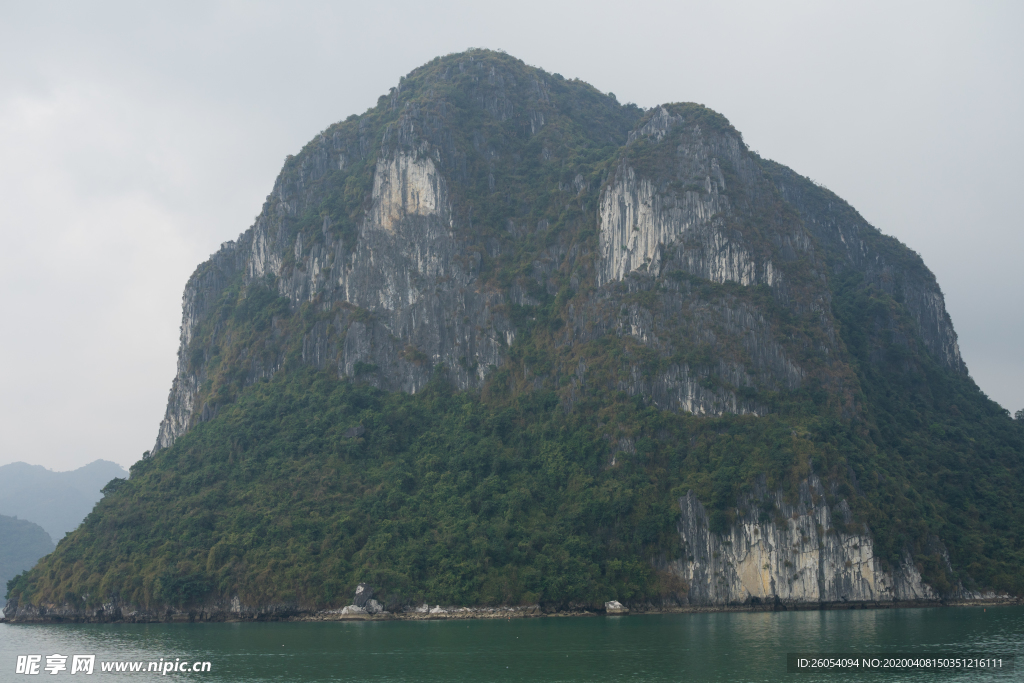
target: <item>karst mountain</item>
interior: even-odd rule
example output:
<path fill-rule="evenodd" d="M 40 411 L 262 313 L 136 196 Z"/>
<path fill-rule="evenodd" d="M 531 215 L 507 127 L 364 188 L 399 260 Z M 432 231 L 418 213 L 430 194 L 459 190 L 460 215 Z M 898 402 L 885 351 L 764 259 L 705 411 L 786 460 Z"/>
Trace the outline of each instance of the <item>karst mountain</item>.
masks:
<path fill-rule="evenodd" d="M 330 125 L 286 161 L 254 223 L 199 266 L 185 287 L 178 367 L 155 445 L 41 565 L 11 581 L 7 614 L 18 619 L 125 619 L 266 617 L 309 613 L 348 605 L 358 584 L 371 585 L 383 609 L 396 613 L 413 605 L 538 605 L 544 610 L 599 607 L 611 599 L 637 610 L 726 605 L 798 606 L 973 599 L 1024 593 L 1024 429 L 971 381 L 937 280 L 914 251 L 870 225 L 836 194 L 751 150 L 725 117 L 698 103 L 670 103 L 646 109 L 499 52 L 476 50 L 437 58 L 407 75 L 367 111 Z"/>

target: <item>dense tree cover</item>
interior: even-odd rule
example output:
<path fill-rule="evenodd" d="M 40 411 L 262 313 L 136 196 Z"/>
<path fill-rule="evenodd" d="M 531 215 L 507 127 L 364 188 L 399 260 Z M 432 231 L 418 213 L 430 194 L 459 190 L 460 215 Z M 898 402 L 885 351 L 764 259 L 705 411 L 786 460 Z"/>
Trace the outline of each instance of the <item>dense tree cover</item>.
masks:
<path fill-rule="evenodd" d="M 683 589 L 652 568 L 651 556 L 671 559 L 678 547 L 676 498 L 692 487 L 725 511 L 742 482 L 765 470 L 795 477 L 805 475 L 809 453 L 827 467 L 835 449 L 792 435 L 792 425 L 781 420 L 731 417 L 708 421 L 647 408 L 623 396 L 597 414 L 566 414 L 553 392 L 538 391 L 488 405 L 476 394 L 450 392 L 441 376 L 421 395 L 390 394 L 305 369 L 253 386 L 217 419 L 199 426 L 171 448 L 133 466 L 131 480 L 112 489 L 75 535 L 66 538 L 47 567 L 11 587 L 71 601 L 99 601 L 114 594 L 134 604 L 178 603 L 237 594 L 251 602 L 297 601 L 319 605 L 347 604 L 356 583 L 367 580 L 395 601 L 510 604 L 522 602 L 585 603 L 646 598 Z M 610 441 L 631 433 L 636 452 L 616 451 Z"/>
<path fill-rule="evenodd" d="M 942 592 L 958 579 L 969 589 L 994 589 L 1020 595 L 1024 589 L 1024 428 L 979 389 L 970 377 L 941 366 L 927 349 L 904 298 L 923 282 L 939 292 L 935 279 L 918 253 L 867 224 L 854 208 L 830 191 L 773 162 L 762 159 L 761 166 L 791 193 L 791 198 L 805 215 L 807 225 L 827 242 L 842 234 L 838 228 L 854 229 L 872 262 L 857 265 L 844 244 L 821 245 L 828 268 L 833 312 L 855 377 L 857 414 L 852 421 L 871 444 L 871 452 L 851 465 L 862 486 L 887 479 L 896 486 L 864 496 L 874 510 L 868 513 L 880 552 L 893 560 L 903 547 L 911 550 L 925 578 Z M 947 547 L 954 572 L 949 575 L 937 540 Z"/>
<path fill-rule="evenodd" d="M 870 437 L 879 454 L 875 467 L 855 468 L 861 478 L 890 476 L 899 485 L 872 500 L 880 512 L 872 523 L 876 535 L 892 551 L 905 546 L 915 547 L 924 573 L 940 591 L 948 589 L 950 580 L 959 577 L 967 588 L 992 588 L 1017 594 L 1024 593 L 1024 433 L 1004 409 L 987 398 L 970 378 L 945 371 L 922 349 L 911 319 L 893 297 L 864 282 L 857 272 L 836 278 L 834 307 L 860 381 Z M 931 543 L 932 534 L 947 546 L 957 577 L 946 577 Z"/>
<path fill-rule="evenodd" d="M 960 578 L 972 586 L 1021 591 L 1019 455 L 1022 430 L 980 398 L 976 389 L 940 373 L 915 379 L 948 396 L 931 396 L 909 380 L 901 387 L 888 372 L 866 377 L 867 395 L 879 394 L 879 421 L 864 438 L 857 426 L 791 409 L 787 416 L 702 418 L 658 411 L 620 393 L 600 407 L 566 412 L 554 392 L 542 390 L 484 402 L 478 393 L 453 393 L 440 375 L 419 395 L 389 393 L 301 368 L 252 386 L 217 418 L 201 425 L 155 457 L 135 464 L 131 479 L 112 487 L 79 531 L 63 540 L 45 565 L 10 582 L 14 593 L 75 604 L 96 603 L 113 596 L 139 605 L 180 604 L 236 595 L 251 603 L 292 602 L 322 606 L 347 604 L 358 581 L 378 585 L 391 603 L 503 604 L 529 602 L 596 604 L 608 599 L 642 600 L 685 590 L 654 567 L 678 555 L 678 498 L 692 488 L 709 507 L 713 526 L 723 530 L 731 523 L 737 499 L 760 473 L 769 474 L 769 485 L 795 494 L 796 483 L 812 471 L 841 482 L 840 492 L 875 532 L 882 557 L 896 561 L 904 547 L 918 548 L 917 561 L 939 589 Z M 951 577 L 927 542 L 932 533 L 947 539 L 956 565 L 969 570 Z M 958 407 L 940 416 L 934 405 L 952 397 Z M 908 435 L 892 428 L 894 418 L 918 427 Z M 632 439 L 633 452 L 616 447 L 622 437 Z M 972 471 L 970 479 L 951 474 Z"/>

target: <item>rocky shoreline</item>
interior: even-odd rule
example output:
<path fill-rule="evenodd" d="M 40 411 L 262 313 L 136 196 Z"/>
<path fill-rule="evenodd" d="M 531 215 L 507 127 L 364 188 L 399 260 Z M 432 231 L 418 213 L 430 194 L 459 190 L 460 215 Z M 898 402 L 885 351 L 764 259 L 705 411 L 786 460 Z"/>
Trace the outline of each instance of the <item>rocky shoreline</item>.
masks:
<path fill-rule="evenodd" d="M 15 603 L 6 605 L 5 614 L 13 608 L 15 616 L 0 618 L 0 623 L 16 624 L 103 623 L 164 623 L 285 621 L 290 622 L 367 621 L 584 617 L 686 613 L 803 611 L 828 610 L 916 608 L 955 606 L 996 606 L 1024 604 L 1024 599 L 1007 596 L 994 596 L 985 598 L 961 600 L 935 600 L 835 602 L 821 603 L 750 602 L 741 604 L 656 606 L 652 604 L 626 606 L 608 603 L 604 609 L 591 607 L 545 608 L 538 604 L 525 606 L 477 607 L 428 605 L 410 606 L 394 611 L 367 609 L 353 604 L 342 608 L 320 610 L 293 605 L 270 605 L 259 608 L 241 607 L 236 600 L 227 605 L 207 605 L 190 609 L 168 608 L 162 611 L 131 609 L 122 609 L 110 604 L 93 610 L 72 609 L 68 607 L 42 608 L 33 606 L 21 608 Z"/>

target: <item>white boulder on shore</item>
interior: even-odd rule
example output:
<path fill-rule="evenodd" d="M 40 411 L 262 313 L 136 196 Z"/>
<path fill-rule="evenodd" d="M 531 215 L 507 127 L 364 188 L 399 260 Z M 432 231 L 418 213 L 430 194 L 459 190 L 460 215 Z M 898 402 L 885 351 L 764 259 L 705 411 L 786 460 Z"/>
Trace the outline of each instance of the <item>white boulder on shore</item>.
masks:
<path fill-rule="evenodd" d="M 341 615 L 344 616 L 367 615 L 369 613 L 364 609 L 354 604 L 344 607 L 341 611 Z"/>
<path fill-rule="evenodd" d="M 605 602 L 605 612 L 610 615 L 619 614 L 628 614 L 630 610 L 616 600 L 615 600 Z"/>

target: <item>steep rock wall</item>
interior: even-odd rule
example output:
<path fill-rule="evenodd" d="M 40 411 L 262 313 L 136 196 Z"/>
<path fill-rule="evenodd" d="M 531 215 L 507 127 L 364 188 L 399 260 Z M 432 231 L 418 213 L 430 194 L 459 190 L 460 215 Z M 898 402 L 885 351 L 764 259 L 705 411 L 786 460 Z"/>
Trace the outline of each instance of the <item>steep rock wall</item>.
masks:
<path fill-rule="evenodd" d="M 620 164 L 613 179 L 601 194 L 598 219 L 600 260 L 597 276 L 598 284 L 620 280 L 631 272 L 641 270 L 659 276 L 669 255 L 676 254 L 680 269 L 715 282 L 737 282 L 745 285 L 774 283 L 776 273 L 770 259 L 759 263 L 736 239 L 726 234 L 725 216 L 733 212 L 729 199 L 720 193 L 726 191 L 726 182 L 718 156 L 726 158 L 744 184 L 755 182 L 757 174 L 733 137 L 706 135 L 699 125 L 692 125 L 675 151 L 676 160 L 672 179 L 682 190 L 671 189 L 663 177 L 660 183 L 641 176 L 627 163 Z M 641 127 L 629 135 L 629 143 L 649 137 L 659 144 L 674 126 L 683 126 L 683 116 L 672 116 L 663 106 Z M 671 249 L 686 238 L 685 248 Z"/>
<path fill-rule="evenodd" d="M 239 243 L 231 241 L 222 244 L 220 250 L 211 256 L 210 260 L 199 267 L 186 284 L 182 299 L 182 317 L 176 374 L 173 380 L 164 417 L 160 424 L 153 452 L 170 446 L 176 438 L 188 431 L 202 414 L 203 406 L 198 403 L 199 389 L 205 377 L 204 366 L 196 367 L 189 354 L 193 349 L 192 343 L 203 319 L 218 300 L 223 290 L 245 264 L 244 251 L 239 247 L 244 238 L 240 238 Z"/>
<path fill-rule="evenodd" d="M 279 179 L 267 205 L 251 229 L 234 242 L 226 243 L 190 280 L 185 290 L 178 369 L 154 450 L 165 448 L 213 410 L 200 404 L 199 395 L 205 376 L 203 366 L 191 362 L 196 331 L 208 309 L 236 273 L 243 273 L 246 285 L 273 276 L 279 294 L 298 304 L 317 301 L 325 308 L 338 301 L 361 308 L 373 315 L 354 324 L 350 316 L 337 316 L 334 325 L 317 327 L 305 336 L 303 360 L 320 367 L 333 366 L 339 376 L 358 377 L 380 388 L 415 392 L 428 382 L 430 365 L 443 365 L 459 390 L 479 386 L 489 367 L 500 367 L 515 329 L 500 310 L 505 295 L 476 285 L 480 257 L 455 236 L 453 212 L 446 183 L 436 166 L 437 152 L 422 142 L 417 151 L 399 149 L 377 161 L 370 204 L 354 245 L 344 245 L 325 216 L 320 239 L 307 246 L 290 225 L 311 201 L 301 187 L 326 161 L 306 171 L 307 162 L 329 156 L 330 142 L 325 137 L 319 144 L 326 154 L 311 153 L 296 184 Z M 244 383 L 274 375 L 280 363 L 252 368 Z M 285 258 L 290 249 L 295 259 Z"/>
<path fill-rule="evenodd" d="M 494 309 L 505 301 L 501 293 L 473 286 L 477 279 L 480 254 L 468 254 L 468 248 L 453 233 L 454 221 L 446 184 L 429 156 L 414 157 L 398 151 L 392 158 L 378 160 L 371 207 L 367 213 L 356 249 L 337 277 L 340 298 L 372 312 L 390 335 L 426 354 L 432 363 L 447 367 L 460 390 L 476 386 L 484 379 L 487 367 L 503 365 L 506 332 L 512 329 L 510 323 Z M 385 377 L 384 386 L 402 386 L 401 376 Z"/>
<path fill-rule="evenodd" d="M 774 182 L 783 198 L 799 212 L 808 230 L 833 258 L 833 266 L 836 270 L 851 269 L 863 272 L 866 280 L 900 300 L 914 319 L 926 348 L 941 365 L 957 373 L 966 374 L 968 370 L 961 357 L 956 334 L 945 306 L 941 290 L 935 278 L 919 256 L 894 239 L 883 235 L 860 216 L 858 212 L 837 196 L 787 168 L 772 162 L 765 162 Z"/>
<path fill-rule="evenodd" d="M 717 236 L 723 222 L 714 218 L 727 209 L 728 201 L 717 194 L 718 185 L 709 182 L 708 192 L 703 195 L 693 191 L 685 192 L 681 198 L 659 196 L 649 179 L 639 178 L 633 168 L 627 166 L 620 169 L 613 183 L 603 192 L 599 212 L 601 266 L 599 272 L 599 284 L 621 279 L 630 272 L 643 268 L 659 275 L 664 248 L 677 242 L 685 233 L 703 229 L 712 234 L 713 254 L 703 260 L 710 279 L 720 282 L 734 281 L 746 284 L 754 282 L 754 267 L 747 253 Z"/>
<path fill-rule="evenodd" d="M 874 553 L 872 536 L 866 528 L 852 529 L 849 507 L 842 500 L 833 511 L 825 502 L 826 492 L 817 476 L 812 476 L 800 484 L 798 499 L 794 505 L 786 502 L 781 492 L 769 493 L 762 479 L 756 492 L 743 504 L 736 522 L 726 533 L 711 532 L 707 513 L 692 491 L 679 500 L 681 513 L 678 525 L 683 557 L 672 565 L 672 570 L 689 585 L 687 600 L 694 605 L 720 605 L 775 601 L 795 604 L 833 602 L 876 602 L 938 600 L 940 596 L 923 581 L 908 553 L 900 565 L 888 573 Z M 956 597 L 970 597 L 959 586 Z M 775 513 L 767 516 L 759 512 L 773 508 Z M 837 528 L 837 517 L 843 528 Z"/>
<path fill-rule="evenodd" d="M 466 101 L 418 99 L 404 103 L 401 82 L 380 112 L 321 135 L 287 163 L 254 225 L 201 266 L 185 289 L 178 368 L 154 451 L 169 446 L 178 436 L 219 410 L 208 393 L 207 360 L 215 355 L 214 342 L 196 343 L 196 332 L 228 282 L 241 277 L 245 287 L 269 283 L 297 309 L 306 303 L 334 316 L 302 332 L 302 362 L 390 390 L 417 392 L 428 382 L 431 367 L 443 367 L 457 389 L 481 388 L 492 368 L 502 368 L 519 334 L 511 317 L 515 307 L 535 307 L 560 294 L 567 280 L 572 292 L 564 341 L 570 347 L 612 332 L 654 350 L 661 361 L 654 371 L 626 355 L 620 372 L 603 384 L 663 408 L 710 415 L 765 412 L 751 392 L 792 390 L 823 380 L 830 391 L 847 391 L 842 346 L 836 335 L 825 266 L 818 249 L 835 231 L 816 232 L 808 208 L 799 219 L 779 198 L 801 205 L 744 146 L 738 133 L 697 106 L 659 106 L 632 129 L 591 131 L 596 141 L 618 143 L 611 174 L 585 176 L 568 168 L 547 178 L 551 192 L 512 199 L 515 174 L 542 174 L 558 157 L 559 135 L 539 144 L 540 167 L 523 166 L 527 147 L 510 145 L 517 125 L 524 141 L 544 134 L 563 114 L 541 76 L 522 81 L 499 69 L 483 70 L 469 57 L 438 75 L 441 83 L 461 73 L 475 94 Z M 812 313 L 824 334 L 780 335 L 779 317 L 758 303 L 700 299 L 680 273 L 718 284 L 768 285 L 774 299 L 796 317 Z M 903 278 L 901 294 L 932 345 L 955 366 L 959 353 L 938 289 Z M 283 368 L 284 353 L 269 343 L 248 351 L 239 384 L 244 387 Z M 326 195 L 351 190 L 349 181 L 369 179 L 356 222 L 330 212 Z M 468 102 L 505 127 L 503 134 L 481 126 L 462 132 L 452 127 L 452 110 Z M 480 231 L 466 189 L 476 183 L 489 210 L 498 205 L 504 217 Z M 599 221 L 596 245 L 589 226 L 570 222 L 555 229 L 549 220 L 568 205 Z M 863 257 L 855 265 L 887 284 L 893 268 Z M 500 257 L 529 251 L 532 262 L 510 263 Z M 515 276 L 500 284 L 493 274 L 503 268 Z M 633 296 L 642 290 L 657 295 L 639 305 Z M 695 360 L 694 348 L 708 349 L 707 360 Z M 532 207 L 558 196 L 551 210 Z M 535 387 L 556 378 L 533 377 Z"/>

